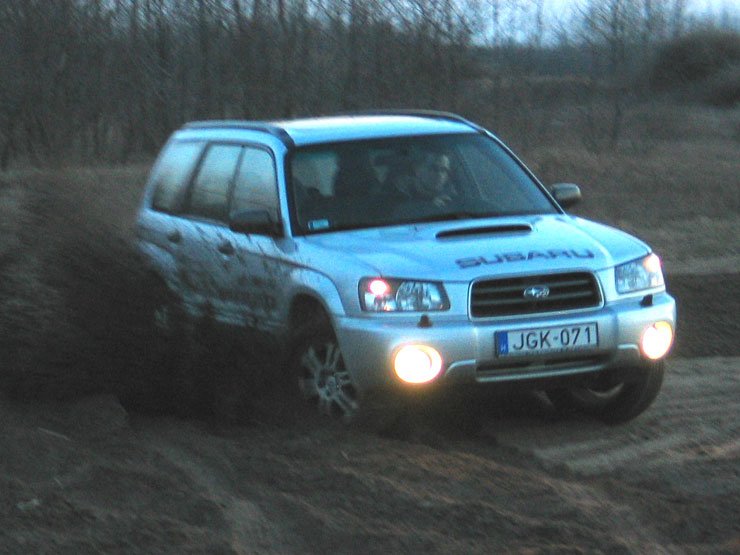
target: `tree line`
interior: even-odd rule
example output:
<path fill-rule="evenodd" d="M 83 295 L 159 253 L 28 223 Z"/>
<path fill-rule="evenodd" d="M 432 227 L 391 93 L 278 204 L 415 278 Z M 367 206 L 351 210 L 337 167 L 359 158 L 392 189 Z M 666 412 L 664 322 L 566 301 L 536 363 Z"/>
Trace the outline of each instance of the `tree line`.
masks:
<path fill-rule="evenodd" d="M 685 0 L 589 0 L 575 15 L 576 21 L 544 22 L 541 0 L 4 0 L 0 4 L 0 169 L 15 161 L 33 164 L 55 159 L 123 161 L 155 152 L 172 129 L 189 120 L 212 118 L 278 118 L 385 107 L 437 108 L 477 115 L 482 112 L 502 118 L 522 98 L 516 91 L 508 101 L 488 85 L 535 72 L 544 72 L 557 52 L 562 65 L 625 83 L 642 47 L 683 32 L 686 23 Z"/>

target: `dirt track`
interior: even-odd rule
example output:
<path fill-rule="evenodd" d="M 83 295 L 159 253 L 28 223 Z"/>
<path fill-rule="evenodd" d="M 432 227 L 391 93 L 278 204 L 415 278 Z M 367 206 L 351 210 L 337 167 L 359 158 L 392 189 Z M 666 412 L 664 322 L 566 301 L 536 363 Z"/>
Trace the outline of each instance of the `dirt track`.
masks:
<path fill-rule="evenodd" d="M 740 357 L 691 358 L 670 360 L 667 376 L 660 397 L 646 414 L 631 424 L 610 429 L 591 421 L 580 421 L 575 427 L 571 420 L 543 425 L 532 422 L 525 432 L 514 422 L 503 419 L 495 423 L 494 435 L 503 443 L 532 454 L 547 465 L 561 465 L 579 474 L 595 476 L 606 473 L 633 474 L 636 467 L 670 481 L 677 466 L 698 464 L 704 459 L 733 457 L 740 454 L 740 392 Z M 740 482 L 718 484 L 718 488 L 740 492 Z M 688 488 L 691 477 L 680 475 L 680 486 Z M 693 476 L 700 479 L 706 487 L 707 476 Z"/>
<path fill-rule="evenodd" d="M 404 431 L 391 438 L 359 432 L 265 401 L 250 413 L 249 424 L 226 425 L 200 418 L 189 419 L 128 413 L 113 395 L 99 395 L 66 402 L 18 402 L 0 396 L 0 553 L 419 553 L 740 553 L 740 321 L 740 276 L 737 272 L 739 218 L 736 201 L 725 206 L 724 215 L 691 228 L 697 242 L 674 238 L 675 221 L 666 215 L 662 225 L 635 230 L 652 242 L 673 238 L 665 249 L 668 286 L 679 302 L 679 336 L 660 397 L 644 415 L 623 426 L 609 427 L 584 419 L 559 419 L 548 404 L 536 395 L 522 395 L 492 402 L 480 432 L 470 437 L 418 418 Z M 33 372 L 48 372 L 56 387 L 78 387 L 79 381 L 114 375 L 101 361 L 117 361 L 134 340 L 103 328 L 124 264 L 117 259 L 115 224 L 129 215 L 139 193 L 120 187 L 132 177 L 124 172 L 100 170 L 63 181 L 52 175 L 0 185 L 0 354 L 29 354 Z M 39 339 L 53 338 L 52 358 L 38 355 Z M 731 178 L 719 182 L 732 194 Z M 736 157 L 727 175 L 737 176 Z M 96 195 L 84 196 L 94 183 Z M 94 265 L 84 266 L 92 252 Z"/>

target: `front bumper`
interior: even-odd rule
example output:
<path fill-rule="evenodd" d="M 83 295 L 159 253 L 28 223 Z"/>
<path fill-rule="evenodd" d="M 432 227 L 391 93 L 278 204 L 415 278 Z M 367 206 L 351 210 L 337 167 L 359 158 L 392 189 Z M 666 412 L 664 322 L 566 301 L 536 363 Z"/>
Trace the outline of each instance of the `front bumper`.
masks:
<path fill-rule="evenodd" d="M 509 382 L 564 377 L 607 370 L 639 367 L 648 362 L 640 353 L 639 342 L 645 328 L 658 321 L 667 321 L 675 330 L 676 308 L 674 299 L 665 292 L 653 296 L 651 305 L 632 299 L 611 303 L 599 308 L 574 312 L 474 321 L 468 319 L 452 321 L 430 315 L 431 327 L 421 327 L 408 320 L 385 319 L 380 315 L 360 318 L 340 317 L 335 319 L 335 329 L 346 366 L 360 390 L 368 390 L 406 385 L 397 378 L 392 367 L 393 354 L 404 345 L 414 343 L 426 344 L 438 350 L 443 360 L 443 371 L 433 383 L 440 385 Z M 582 324 L 597 322 L 600 343 L 597 348 L 537 356 L 497 357 L 494 346 L 494 332 L 514 329 Z"/>

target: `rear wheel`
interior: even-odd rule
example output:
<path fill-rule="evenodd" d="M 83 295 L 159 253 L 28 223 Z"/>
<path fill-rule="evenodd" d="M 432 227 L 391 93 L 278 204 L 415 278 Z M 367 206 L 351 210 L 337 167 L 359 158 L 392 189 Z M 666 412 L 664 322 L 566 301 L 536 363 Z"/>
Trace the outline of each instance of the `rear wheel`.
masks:
<path fill-rule="evenodd" d="M 178 298 L 157 275 L 153 275 L 143 280 L 142 295 L 137 299 L 140 304 L 136 308 L 140 317 L 137 328 L 131 332 L 139 334 L 137 345 L 140 351 L 134 356 L 125 372 L 121 372 L 116 387 L 117 392 L 123 403 L 129 408 L 157 412 L 170 410 L 173 383 L 184 343 L 184 312 Z"/>
<path fill-rule="evenodd" d="M 646 410 L 653 402 L 660 390 L 664 374 L 664 361 L 658 361 L 647 365 L 637 381 L 633 381 L 616 383 L 607 381 L 586 386 L 552 389 L 547 391 L 548 398 L 559 411 L 566 413 L 580 412 L 611 424 L 621 423 L 633 419 Z"/>

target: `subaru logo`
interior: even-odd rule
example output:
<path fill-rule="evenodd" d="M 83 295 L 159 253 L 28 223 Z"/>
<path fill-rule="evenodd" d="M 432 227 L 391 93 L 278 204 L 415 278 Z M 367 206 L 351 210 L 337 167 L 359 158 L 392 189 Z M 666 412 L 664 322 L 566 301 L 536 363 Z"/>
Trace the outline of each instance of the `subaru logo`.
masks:
<path fill-rule="evenodd" d="M 524 298 L 529 299 L 543 299 L 549 296 L 551 290 L 546 286 L 539 286 L 532 286 L 525 289 L 523 294 Z"/>

